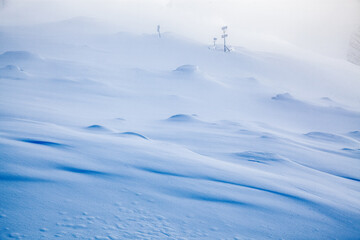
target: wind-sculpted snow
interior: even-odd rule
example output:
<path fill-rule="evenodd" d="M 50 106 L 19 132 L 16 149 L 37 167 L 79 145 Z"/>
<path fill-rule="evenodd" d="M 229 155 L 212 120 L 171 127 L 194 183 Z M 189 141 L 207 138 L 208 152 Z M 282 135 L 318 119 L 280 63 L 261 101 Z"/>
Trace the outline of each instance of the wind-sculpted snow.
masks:
<path fill-rule="evenodd" d="M 199 121 L 193 116 L 185 114 L 177 114 L 172 116 L 167 119 L 168 121 L 177 122 L 194 122 Z"/>
<path fill-rule="evenodd" d="M 291 95 L 292 94 L 286 93 L 282 94 L 277 94 L 276 96 L 272 97 L 273 100 L 288 101 L 290 101 L 294 99 Z"/>
<path fill-rule="evenodd" d="M 349 132 L 348 135 L 358 140 L 360 140 L 360 131 L 351 131 L 353 132 Z"/>
<path fill-rule="evenodd" d="M 110 130 L 105 127 L 104 127 L 100 125 L 92 125 L 85 128 L 88 129 L 86 130 L 101 132 L 110 132 Z"/>
<path fill-rule="evenodd" d="M 329 133 L 317 132 L 310 132 L 306 134 L 304 134 L 308 137 L 322 141 L 325 141 L 337 143 L 342 143 L 350 145 L 358 145 L 359 143 L 360 142 L 355 140 L 355 141 L 350 138 L 345 137 Z"/>
<path fill-rule="evenodd" d="M 24 70 L 19 67 L 15 65 L 6 65 L 5 67 L 1 68 L 0 69 L 0 78 L 5 78 L 18 80 L 26 78 L 28 75 Z"/>
<path fill-rule="evenodd" d="M 53 147 L 66 147 L 66 145 L 59 143 L 48 141 L 32 139 L 27 139 L 27 138 L 25 139 L 18 139 L 16 140 L 28 143 L 41 145 Z"/>
<path fill-rule="evenodd" d="M 176 72 L 186 74 L 194 74 L 199 72 L 200 71 L 198 66 L 192 65 L 184 65 L 180 66 L 174 70 Z"/>
<path fill-rule="evenodd" d="M 205 46 L 168 34 L 159 39 L 155 35 L 113 34 L 95 34 L 102 24 L 96 24 L 92 20 L 80 18 L 62 22 L 29 27 L 2 28 L 0 68 L 0 239 L 312 239 L 356 239 L 360 234 L 360 178 L 360 113 L 355 92 L 358 71 L 348 65 L 334 66 L 325 58 L 318 62 L 281 55 L 249 51 L 242 49 L 227 53 L 210 50 Z M 310 81 L 314 86 L 307 97 L 304 91 Z M 341 75 L 344 86 L 333 80 Z M 96 28 L 79 30 L 94 24 Z"/>
<path fill-rule="evenodd" d="M 271 153 L 257 152 L 253 152 L 250 151 L 246 152 L 234 153 L 234 156 L 240 159 L 247 161 L 256 162 L 254 163 L 268 164 L 272 162 L 276 162 L 283 161 L 281 158 Z"/>
<path fill-rule="evenodd" d="M 0 62 L 16 63 L 26 61 L 37 61 L 42 59 L 37 55 L 33 53 L 26 51 L 7 51 L 1 54 L 0 55 Z"/>
<path fill-rule="evenodd" d="M 324 130 L 332 125 L 332 130 L 341 131 L 338 127 L 343 125 L 337 123 L 346 121 L 349 127 L 357 129 L 359 127 L 358 120 L 360 116 L 360 112 L 346 109 L 339 107 L 327 106 L 323 106 L 309 102 L 300 100 L 287 93 L 283 94 L 278 94 L 270 99 L 274 102 L 273 109 L 274 110 L 281 107 L 282 111 L 278 114 L 283 116 L 284 110 L 287 113 L 285 117 L 292 121 L 296 121 L 296 119 L 301 118 L 306 125 L 311 125 L 316 128 Z M 309 118 L 312 114 L 313 118 Z"/>
<path fill-rule="evenodd" d="M 131 136 L 138 137 L 143 139 L 148 140 L 148 138 L 138 133 L 134 132 L 122 132 L 124 133 L 120 133 L 120 135 L 125 136 Z"/>

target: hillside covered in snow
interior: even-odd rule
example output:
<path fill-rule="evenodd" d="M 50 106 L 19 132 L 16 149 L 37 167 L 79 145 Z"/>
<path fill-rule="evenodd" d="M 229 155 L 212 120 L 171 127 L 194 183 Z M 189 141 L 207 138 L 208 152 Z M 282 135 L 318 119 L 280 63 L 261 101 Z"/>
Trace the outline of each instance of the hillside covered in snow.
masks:
<path fill-rule="evenodd" d="M 112 32 L 95 19 L 75 18 L 70 20 L 37 25 L 0 28 L 0 239 L 358 239 L 360 233 L 360 67 L 347 62 L 296 51 L 286 54 L 254 51 L 239 46 L 227 54 L 218 50 L 167 32 L 160 38 L 156 35 L 137 35 L 124 32 Z"/>

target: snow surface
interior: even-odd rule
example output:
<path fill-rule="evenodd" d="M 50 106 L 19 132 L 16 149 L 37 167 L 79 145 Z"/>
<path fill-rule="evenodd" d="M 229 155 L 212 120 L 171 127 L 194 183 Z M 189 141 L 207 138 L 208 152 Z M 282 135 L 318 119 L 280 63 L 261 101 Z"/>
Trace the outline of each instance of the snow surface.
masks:
<path fill-rule="evenodd" d="M 167 32 L 160 40 L 156 35 L 141 35 L 101 32 L 101 23 L 81 18 L 35 26 L 0 28 L 0 195 L 0 239 L 359 239 L 360 233 L 360 68 L 349 63 L 317 56 L 255 52 L 240 48 L 230 53 L 223 53 Z M 96 30 L 83 30 L 94 25 Z"/>

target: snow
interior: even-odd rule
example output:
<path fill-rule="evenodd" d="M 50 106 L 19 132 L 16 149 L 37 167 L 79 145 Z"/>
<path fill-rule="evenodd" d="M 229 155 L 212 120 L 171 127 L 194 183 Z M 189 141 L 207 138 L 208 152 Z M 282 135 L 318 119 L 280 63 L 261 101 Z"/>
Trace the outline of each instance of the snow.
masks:
<path fill-rule="evenodd" d="M 199 67 L 198 66 L 190 65 L 183 65 L 177 68 L 176 69 L 175 71 L 177 72 L 188 73 L 190 74 L 195 73 L 199 71 Z"/>
<path fill-rule="evenodd" d="M 29 75 L 25 72 L 19 67 L 15 65 L 6 65 L 5 67 L 1 68 L 0 69 L 0 76 L 5 78 L 12 79 L 22 79 L 27 77 L 25 76 Z"/>
<path fill-rule="evenodd" d="M 318 56 L 257 52 L 239 48 L 229 53 L 211 50 L 200 44 L 169 33 L 164 33 L 161 39 L 155 35 L 139 35 L 101 31 L 101 23 L 82 18 L 37 26 L 0 28 L 0 182 L 1 190 L 0 213 L 0 239 L 319 239 L 355 239 L 359 236 L 360 212 L 360 94 L 360 68 L 349 63 Z"/>

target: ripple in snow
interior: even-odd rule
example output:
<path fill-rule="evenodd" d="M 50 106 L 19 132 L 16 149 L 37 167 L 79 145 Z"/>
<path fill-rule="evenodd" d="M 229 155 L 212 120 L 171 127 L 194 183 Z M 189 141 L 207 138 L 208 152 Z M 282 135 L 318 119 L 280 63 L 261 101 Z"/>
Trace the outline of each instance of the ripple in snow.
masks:
<path fill-rule="evenodd" d="M 121 133 L 120 134 L 120 135 L 125 136 L 134 137 L 138 137 L 143 139 L 148 140 L 148 138 L 138 133 L 134 132 L 123 132 Z"/>

